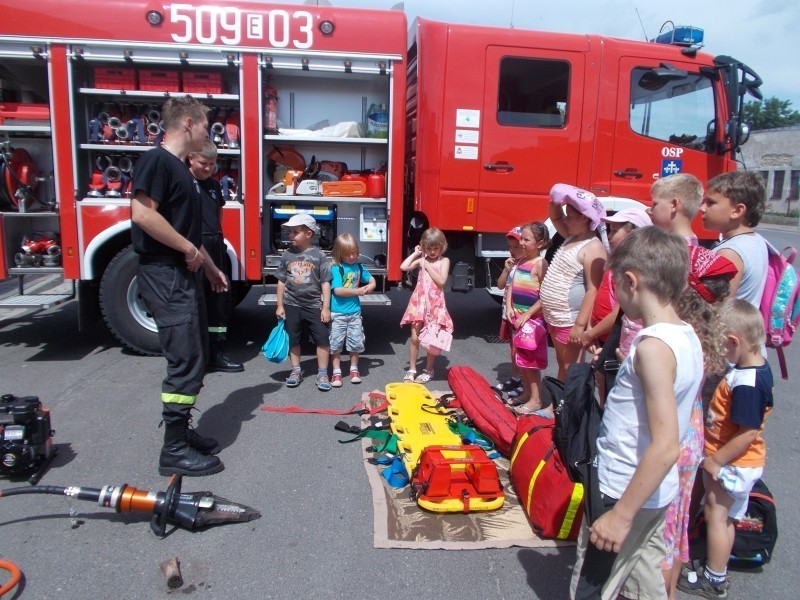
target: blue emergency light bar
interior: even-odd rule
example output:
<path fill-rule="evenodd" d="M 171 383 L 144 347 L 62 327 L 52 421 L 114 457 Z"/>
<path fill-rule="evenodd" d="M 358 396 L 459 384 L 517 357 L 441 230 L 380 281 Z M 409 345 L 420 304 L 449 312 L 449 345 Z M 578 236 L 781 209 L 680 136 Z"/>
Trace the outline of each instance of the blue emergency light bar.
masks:
<path fill-rule="evenodd" d="M 701 47 L 703 44 L 704 34 L 704 30 L 700 28 L 692 26 L 676 26 L 675 28 L 659 34 L 656 38 L 650 40 L 651 42 L 689 47 Z"/>

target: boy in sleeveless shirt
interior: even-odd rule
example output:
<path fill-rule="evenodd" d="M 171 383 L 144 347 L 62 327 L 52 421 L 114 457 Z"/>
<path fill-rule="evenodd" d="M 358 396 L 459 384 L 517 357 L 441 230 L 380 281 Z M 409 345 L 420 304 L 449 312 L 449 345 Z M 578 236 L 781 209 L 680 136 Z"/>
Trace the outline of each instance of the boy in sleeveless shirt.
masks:
<path fill-rule="evenodd" d="M 631 232 L 613 253 L 609 265 L 615 276 L 617 298 L 625 314 L 643 321 L 643 326 L 621 366 L 614 386 L 608 395 L 598 441 L 597 468 L 604 513 L 588 527 L 585 520 L 579 536 L 577 558 L 572 577 L 569 595 L 574 599 L 603 598 L 616 599 L 622 584 L 636 566 L 638 576 L 648 578 L 647 588 L 666 599 L 666 592 L 660 567 L 665 553 L 663 530 L 666 511 L 679 489 L 676 463 L 679 453 L 679 442 L 689 425 L 691 409 L 702 379 L 702 349 L 694 330 L 677 316 L 673 304 L 681 294 L 688 276 L 688 256 L 685 239 L 653 227 L 644 227 Z"/>
<path fill-rule="evenodd" d="M 705 229 L 721 232 L 722 241 L 714 250 L 719 254 L 732 261 L 739 271 L 730 283 L 730 297 L 743 298 L 758 309 L 765 286 L 768 263 L 768 252 L 765 240 L 754 231 L 766 209 L 766 192 L 761 176 L 755 173 L 742 171 L 721 174 L 708 182 L 708 191 L 700 207 Z"/>

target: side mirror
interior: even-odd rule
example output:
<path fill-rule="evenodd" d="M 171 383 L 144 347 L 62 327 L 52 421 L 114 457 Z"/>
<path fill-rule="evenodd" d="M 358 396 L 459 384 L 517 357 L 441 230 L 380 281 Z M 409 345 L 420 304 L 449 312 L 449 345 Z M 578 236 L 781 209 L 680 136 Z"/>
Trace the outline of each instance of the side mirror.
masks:
<path fill-rule="evenodd" d="M 749 138 L 751 133 L 751 129 L 748 123 L 742 123 L 739 125 L 738 136 L 738 144 L 741 145 L 747 142 Z"/>

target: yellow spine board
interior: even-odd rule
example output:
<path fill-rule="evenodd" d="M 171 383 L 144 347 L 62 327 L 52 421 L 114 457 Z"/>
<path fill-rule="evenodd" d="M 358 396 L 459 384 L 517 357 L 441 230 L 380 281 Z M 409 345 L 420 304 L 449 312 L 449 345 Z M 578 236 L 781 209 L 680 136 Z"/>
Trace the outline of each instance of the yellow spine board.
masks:
<path fill-rule="evenodd" d="M 385 388 L 388 405 L 391 432 L 398 436 L 398 449 L 402 456 L 408 473 L 416 466 L 424 448 L 431 445 L 461 445 L 461 440 L 458 435 L 451 431 L 447 423 L 449 415 L 441 409 L 434 409 L 437 400 L 424 385 L 413 383 L 389 383 Z"/>
<path fill-rule="evenodd" d="M 449 415 L 441 409 L 435 409 L 436 399 L 424 385 L 413 383 L 389 383 L 385 388 L 390 419 L 390 429 L 398 438 L 398 448 L 410 477 L 417 464 L 424 449 L 431 445 L 456 446 L 461 444 L 461 438 L 451 431 L 447 423 Z M 452 500 L 430 501 L 419 498 L 418 505 L 433 512 L 464 512 L 464 503 L 460 500 Z M 500 509 L 504 503 L 504 494 L 499 497 L 490 499 L 476 498 L 470 499 L 469 511 L 486 511 Z"/>

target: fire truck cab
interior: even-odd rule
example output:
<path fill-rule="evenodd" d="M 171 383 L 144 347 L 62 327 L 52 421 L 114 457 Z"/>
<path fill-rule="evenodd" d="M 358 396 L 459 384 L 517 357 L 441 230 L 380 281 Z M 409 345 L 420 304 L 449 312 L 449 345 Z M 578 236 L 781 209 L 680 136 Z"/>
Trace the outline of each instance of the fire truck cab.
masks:
<path fill-rule="evenodd" d="M 161 142 L 160 107 L 169 96 L 191 93 L 209 107 L 209 136 L 218 147 L 218 177 L 228 200 L 222 215 L 235 295 L 241 299 L 253 283 L 271 284 L 286 242 L 280 225 L 299 211 L 314 215 L 320 225 L 319 246 L 329 251 L 337 234 L 350 233 L 360 245 L 363 262 L 381 283 L 380 293 L 401 279 L 400 263 L 428 225 L 445 230 L 456 264 L 452 290 L 470 290 L 475 266 L 485 264 L 487 285 L 491 285 L 491 266 L 505 255 L 504 233 L 516 223 L 545 218 L 548 192 L 555 182 L 571 183 L 624 202 L 649 202 L 649 186 L 657 177 L 688 170 L 703 180 L 736 167 L 733 154 L 746 137 L 740 109 L 746 92 L 757 93 L 759 77 L 737 60 L 703 54 L 695 47 L 442 23 L 419 19 L 409 32 L 403 12 L 268 4 L 255 0 L 170 3 L 146 0 L 85 1 L 68 7 L 55 0 L 28 5 L 0 0 L 0 279 L 18 278 L 20 293 L 0 300 L 0 307 L 47 307 L 78 297 L 81 320 L 101 317 L 121 343 L 142 354 L 159 352 L 156 327 L 139 297 L 136 284 L 137 257 L 130 247 L 130 182 L 138 157 Z M 36 295 L 37 275 L 63 277 L 67 289 Z M 100 14 L 111 15 L 126 27 L 112 30 Z M 361 300 L 388 304 L 385 292 Z M 267 287 L 260 302 L 273 301 Z"/>
<path fill-rule="evenodd" d="M 506 250 L 505 233 L 515 224 L 536 220 L 546 221 L 550 187 L 557 182 L 571 183 L 606 198 L 609 210 L 618 210 L 631 202 L 650 204 L 649 188 L 657 178 L 688 171 L 704 182 L 717 174 L 736 169 L 735 151 L 748 135 L 740 117 L 742 100 L 746 92 L 757 94 L 761 80 L 745 65 L 727 57 L 714 58 L 699 51 L 695 45 L 636 42 L 590 35 L 563 34 L 440 23 L 418 18 L 409 55 L 409 89 L 407 113 L 407 171 L 411 174 L 413 194 L 407 207 L 421 229 L 432 224 L 446 231 L 451 248 L 460 246 L 479 260 L 495 258 Z M 698 219 L 696 226 L 701 237 L 712 238 Z"/>

